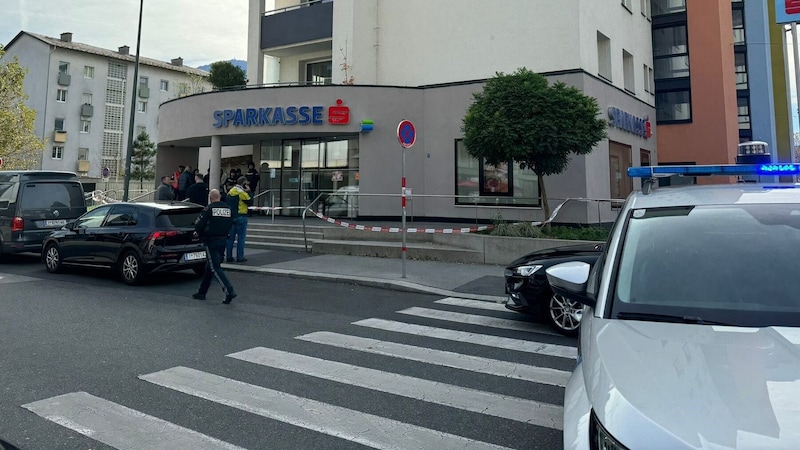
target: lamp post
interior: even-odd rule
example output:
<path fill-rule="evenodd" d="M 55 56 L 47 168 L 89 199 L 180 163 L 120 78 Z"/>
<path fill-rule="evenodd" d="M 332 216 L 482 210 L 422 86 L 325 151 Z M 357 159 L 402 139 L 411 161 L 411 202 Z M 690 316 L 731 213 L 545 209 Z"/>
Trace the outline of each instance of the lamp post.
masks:
<path fill-rule="evenodd" d="M 127 202 L 129 199 L 129 188 L 130 184 L 132 156 L 134 137 L 134 122 L 136 110 L 136 101 L 138 82 L 138 75 L 140 52 L 141 30 L 143 6 L 143 0 L 140 0 L 140 9 L 137 36 L 137 41 L 133 82 L 132 85 L 132 98 L 130 112 L 130 117 L 128 135 L 128 142 L 125 167 L 124 188 L 123 201 Z"/>

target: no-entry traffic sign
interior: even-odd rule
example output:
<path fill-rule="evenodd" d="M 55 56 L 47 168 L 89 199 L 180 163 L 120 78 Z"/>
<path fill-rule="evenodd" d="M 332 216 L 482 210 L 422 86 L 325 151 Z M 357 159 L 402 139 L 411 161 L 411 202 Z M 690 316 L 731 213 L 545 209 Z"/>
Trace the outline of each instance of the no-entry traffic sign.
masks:
<path fill-rule="evenodd" d="M 397 136 L 401 146 L 405 148 L 409 148 L 413 146 L 415 142 L 416 138 L 416 133 L 415 128 L 412 122 L 408 120 L 404 120 L 399 123 L 397 130 Z"/>

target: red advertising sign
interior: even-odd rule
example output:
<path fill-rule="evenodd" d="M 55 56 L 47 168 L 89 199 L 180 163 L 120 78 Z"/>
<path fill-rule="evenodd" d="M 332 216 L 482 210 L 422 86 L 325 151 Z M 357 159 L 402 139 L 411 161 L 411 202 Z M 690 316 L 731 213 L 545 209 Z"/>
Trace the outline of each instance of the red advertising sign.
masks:
<path fill-rule="evenodd" d="M 790 14 L 796 14 L 800 13 L 800 0 L 785 0 L 785 13 Z"/>
<path fill-rule="evenodd" d="M 350 120 L 350 110 L 348 106 L 343 106 L 343 101 L 340 99 L 336 99 L 336 106 L 330 106 L 328 109 L 328 123 L 331 124 L 340 125 L 349 124 Z"/>

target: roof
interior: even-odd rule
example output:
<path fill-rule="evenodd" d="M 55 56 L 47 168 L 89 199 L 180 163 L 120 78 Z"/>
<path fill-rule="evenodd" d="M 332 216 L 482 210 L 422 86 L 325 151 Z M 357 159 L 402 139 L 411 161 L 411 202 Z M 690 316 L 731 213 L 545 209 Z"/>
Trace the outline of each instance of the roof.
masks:
<path fill-rule="evenodd" d="M 731 184 L 671 187 L 654 188 L 647 196 L 640 191 L 634 193 L 630 203 L 630 208 L 643 208 L 698 205 L 751 204 L 758 203 L 791 203 L 800 204 L 800 185 L 788 184 L 737 183 Z"/>
<path fill-rule="evenodd" d="M 134 63 L 136 59 L 135 55 L 118 53 L 118 51 L 101 48 L 77 42 L 68 42 L 64 41 L 59 38 L 51 37 L 24 31 L 22 31 L 10 41 L 6 48 L 11 47 L 15 41 L 19 39 L 22 35 L 27 35 L 39 40 L 49 45 L 56 47 L 79 52 L 92 54 L 122 61 Z M 180 72 L 192 75 L 208 76 L 209 72 L 199 69 L 193 68 L 186 66 L 178 66 L 167 62 L 139 56 L 139 64 L 169 70 Z"/>

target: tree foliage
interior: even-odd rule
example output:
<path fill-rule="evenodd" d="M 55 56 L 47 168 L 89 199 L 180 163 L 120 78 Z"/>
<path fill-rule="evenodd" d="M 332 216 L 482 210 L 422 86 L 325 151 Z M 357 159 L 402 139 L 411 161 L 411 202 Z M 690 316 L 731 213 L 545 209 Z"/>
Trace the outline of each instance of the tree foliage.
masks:
<path fill-rule="evenodd" d="M 210 67 L 210 74 L 209 78 L 214 90 L 222 90 L 228 88 L 245 86 L 247 81 L 245 72 L 242 68 L 238 67 L 229 61 L 219 61 L 211 64 Z"/>
<path fill-rule="evenodd" d="M 598 142 L 606 137 L 606 122 L 600 118 L 600 111 L 596 100 L 577 89 L 560 82 L 549 84 L 547 78 L 522 67 L 512 74 L 497 73 L 495 77 L 487 81 L 482 91 L 473 94 L 474 99 L 463 120 L 464 146 L 474 158 L 483 158 L 486 163 L 492 165 L 513 161 L 519 163 L 522 168 L 530 168 L 538 177 L 545 217 L 549 217 L 550 211 L 543 180 L 544 176 L 561 173 L 566 169 L 573 154 L 581 155 L 590 153 Z"/>
<path fill-rule="evenodd" d="M 155 177 L 155 164 L 153 159 L 156 155 L 156 145 L 151 141 L 149 136 L 146 132 L 142 131 L 137 137 L 133 145 L 133 149 L 131 157 L 131 179 L 138 179 L 140 182 L 140 189 L 143 189 L 143 184 L 144 180 L 153 180 Z"/>
<path fill-rule="evenodd" d="M 0 170 L 31 169 L 36 168 L 39 164 L 42 150 L 45 142 L 34 134 L 34 123 L 36 116 L 36 111 L 26 106 L 23 102 L 28 98 L 24 90 L 24 79 L 27 74 L 28 69 L 20 65 L 16 56 L 9 61 L 2 61 L 6 51 L 0 44 L 0 154 L 3 164 Z"/>

